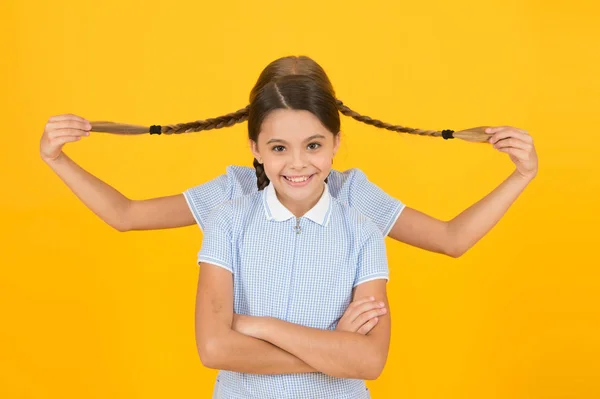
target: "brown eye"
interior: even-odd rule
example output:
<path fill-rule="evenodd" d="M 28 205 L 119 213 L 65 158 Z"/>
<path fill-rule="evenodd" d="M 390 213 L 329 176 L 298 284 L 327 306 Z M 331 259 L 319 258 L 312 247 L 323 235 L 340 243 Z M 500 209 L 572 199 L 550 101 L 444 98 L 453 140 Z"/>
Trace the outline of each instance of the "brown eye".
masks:
<path fill-rule="evenodd" d="M 280 145 L 272 147 L 272 150 L 275 152 L 280 152 L 284 150 L 286 148 L 283 146 Z"/>
<path fill-rule="evenodd" d="M 321 147 L 321 144 L 319 143 L 310 143 L 307 147 L 308 149 L 313 150 L 317 149 Z"/>

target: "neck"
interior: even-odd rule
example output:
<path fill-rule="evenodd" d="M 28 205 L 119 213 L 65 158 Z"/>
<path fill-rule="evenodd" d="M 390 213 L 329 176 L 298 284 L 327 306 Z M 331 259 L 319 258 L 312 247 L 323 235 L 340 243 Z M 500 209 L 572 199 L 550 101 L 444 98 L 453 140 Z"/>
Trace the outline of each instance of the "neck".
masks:
<path fill-rule="evenodd" d="M 313 193 L 309 198 L 299 201 L 280 195 L 277 191 L 275 191 L 278 199 L 284 207 L 285 207 L 293 214 L 298 218 L 302 217 L 305 214 L 312 208 L 315 206 L 323 194 L 324 190 L 324 185 L 322 185 L 321 188 Z"/>

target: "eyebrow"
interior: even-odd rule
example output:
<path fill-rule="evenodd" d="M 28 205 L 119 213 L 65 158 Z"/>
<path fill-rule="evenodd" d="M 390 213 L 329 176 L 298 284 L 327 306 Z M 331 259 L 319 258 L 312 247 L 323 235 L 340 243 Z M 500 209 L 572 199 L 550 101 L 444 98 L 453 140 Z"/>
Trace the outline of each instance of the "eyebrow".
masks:
<path fill-rule="evenodd" d="M 326 137 L 320 134 L 318 134 L 311 136 L 303 141 L 306 142 L 319 138 L 324 139 Z M 265 144 L 268 144 L 276 142 L 287 144 L 287 142 L 286 141 L 281 139 L 274 138 L 270 140 Z"/>

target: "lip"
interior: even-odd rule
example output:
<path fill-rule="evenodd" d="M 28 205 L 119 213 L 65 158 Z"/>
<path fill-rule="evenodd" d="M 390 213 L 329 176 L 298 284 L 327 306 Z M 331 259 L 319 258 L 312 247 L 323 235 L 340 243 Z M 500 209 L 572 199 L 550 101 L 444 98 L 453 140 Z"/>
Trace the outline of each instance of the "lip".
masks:
<path fill-rule="evenodd" d="M 281 178 L 284 182 L 293 187 L 302 187 L 307 185 L 311 182 L 315 175 L 316 174 L 311 174 L 308 179 L 302 182 L 293 182 L 289 180 L 284 176 L 282 174 Z"/>

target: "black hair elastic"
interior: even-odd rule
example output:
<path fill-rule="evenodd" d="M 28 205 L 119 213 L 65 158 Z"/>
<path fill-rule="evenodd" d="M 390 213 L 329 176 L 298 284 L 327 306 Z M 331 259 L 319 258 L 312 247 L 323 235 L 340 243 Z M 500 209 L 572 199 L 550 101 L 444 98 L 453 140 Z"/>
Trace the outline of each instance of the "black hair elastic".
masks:
<path fill-rule="evenodd" d="M 151 126 L 149 131 L 151 135 L 154 134 L 161 134 L 161 129 L 162 129 L 160 125 L 153 125 Z"/>
<path fill-rule="evenodd" d="M 452 130 L 447 129 L 442 131 L 442 136 L 445 140 L 449 139 L 453 139 L 454 138 L 453 135 L 454 131 Z"/>

